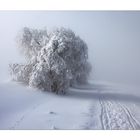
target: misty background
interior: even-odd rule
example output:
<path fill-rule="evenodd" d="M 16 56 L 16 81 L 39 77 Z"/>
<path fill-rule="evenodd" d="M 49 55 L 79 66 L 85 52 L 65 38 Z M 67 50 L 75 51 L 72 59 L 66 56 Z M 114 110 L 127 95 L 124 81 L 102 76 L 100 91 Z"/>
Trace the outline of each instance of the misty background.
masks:
<path fill-rule="evenodd" d="M 25 26 L 33 28 L 42 28 L 46 27 L 49 31 L 50 30 L 55 27 L 64 27 L 72 29 L 75 33 L 81 37 L 87 44 L 89 49 L 89 60 L 92 65 L 92 72 L 90 78 L 91 79 L 99 81 L 108 81 L 114 83 L 127 84 L 140 86 L 140 24 L 140 12 L 133 11 L 131 12 L 125 11 L 121 12 L 109 11 L 51 11 L 0 11 L 0 81 L 7 80 L 9 76 L 8 71 L 8 64 L 16 62 L 23 62 L 24 60 L 19 53 L 16 47 L 16 37 L 19 31 Z"/>

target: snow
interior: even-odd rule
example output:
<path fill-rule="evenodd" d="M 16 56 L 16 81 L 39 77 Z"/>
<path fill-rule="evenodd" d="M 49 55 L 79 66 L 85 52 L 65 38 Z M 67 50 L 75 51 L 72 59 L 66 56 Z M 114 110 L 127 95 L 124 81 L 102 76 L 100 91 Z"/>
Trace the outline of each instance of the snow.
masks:
<path fill-rule="evenodd" d="M 99 82 L 91 82 L 87 85 L 78 86 L 69 89 L 66 95 L 58 95 L 47 92 L 42 92 L 38 90 L 27 87 L 18 83 L 12 82 L 5 82 L 0 84 L 0 129 L 34 129 L 68 129 L 140 129 L 140 95 L 138 94 L 140 90 L 138 87 L 132 87 L 122 86 L 114 84 Z"/>

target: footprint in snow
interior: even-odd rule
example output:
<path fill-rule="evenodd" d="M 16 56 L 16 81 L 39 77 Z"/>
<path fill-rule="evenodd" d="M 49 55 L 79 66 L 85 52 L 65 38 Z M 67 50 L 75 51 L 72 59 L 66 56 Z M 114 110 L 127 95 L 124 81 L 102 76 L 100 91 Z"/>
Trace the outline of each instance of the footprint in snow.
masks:
<path fill-rule="evenodd" d="M 58 113 L 51 111 L 49 111 L 48 114 L 56 115 Z"/>
<path fill-rule="evenodd" d="M 55 126 L 53 124 L 51 128 L 53 130 L 58 130 L 60 129 Z"/>

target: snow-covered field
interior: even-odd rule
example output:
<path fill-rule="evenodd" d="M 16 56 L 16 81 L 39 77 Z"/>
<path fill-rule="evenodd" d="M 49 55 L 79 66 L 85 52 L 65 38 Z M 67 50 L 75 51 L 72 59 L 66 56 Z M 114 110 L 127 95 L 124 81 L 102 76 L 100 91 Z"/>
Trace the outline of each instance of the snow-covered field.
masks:
<path fill-rule="evenodd" d="M 119 86 L 114 84 L 95 82 L 91 82 L 87 85 L 79 86 L 70 89 L 66 95 L 57 95 L 47 92 L 43 92 L 12 82 L 6 82 L 0 84 L 0 129 L 46 129 L 108 129 L 140 129 L 140 97 L 139 93 L 140 89 L 136 87 Z"/>

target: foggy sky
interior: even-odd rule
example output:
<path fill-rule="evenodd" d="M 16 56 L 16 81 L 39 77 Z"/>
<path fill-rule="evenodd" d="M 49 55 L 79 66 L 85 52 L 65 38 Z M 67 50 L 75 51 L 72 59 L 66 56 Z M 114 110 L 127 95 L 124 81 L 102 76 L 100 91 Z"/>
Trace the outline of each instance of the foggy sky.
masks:
<path fill-rule="evenodd" d="M 72 11 L 74 12 L 58 11 L 25 11 L 0 11 L 0 76 L 1 80 L 0 81 L 7 78 L 7 69 L 8 63 L 22 61 L 16 47 L 15 40 L 17 34 L 19 30 L 26 26 L 34 28 L 44 28 L 51 29 L 54 27 L 62 27 L 70 28 L 86 42 L 88 46 L 89 50 L 89 60 L 92 65 L 93 69 L 91 76 L 90 75 L 91 79 L 103 81 L 108 81 L 118 83 L 140 85 L 140 39 L 140 12 L 113 12 L 109 11 L 104 12 L 94 11 L 82 12 Z"/>

